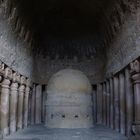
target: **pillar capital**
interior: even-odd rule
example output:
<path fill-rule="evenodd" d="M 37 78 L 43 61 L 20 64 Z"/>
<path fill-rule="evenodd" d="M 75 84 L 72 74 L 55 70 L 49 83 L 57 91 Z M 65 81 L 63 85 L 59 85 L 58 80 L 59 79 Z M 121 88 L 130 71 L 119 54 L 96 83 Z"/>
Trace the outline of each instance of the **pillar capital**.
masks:
<path fill-rule="evenodd" d="M 32 88 L 33 87 L 33 83 L 32 82 L 28 77 L 26 81 L 26 86 Z"/>
<path fill-rule="evenodd" d="M 11 83 L 9 79 L 4 79 L 1 84 L 2 87 L 5 88 L 9 88 L 10 83 Z"/>
<path fill-rule="evenodd" d="M 137 60 L 134 61 L 130 63 L 130 67 L 131 71 L 130 70 L 131 74 L 133 74 L 140 73 L 140 62 Z"/>
<path fill-rule="evenodd" d="M 13 82 L 11 85 L 11 90 L 18 90 L 18 83 Z M 11 94 L 13 93 L 12 91 Z"/>
<path fill-rule="evenodd" d="M 130 64 L 130 71 L 131 77 L 135 84 L 135 82 L 140 82 L 140 62 L 137 60 L 136 60 L 131 63 Z"/>
<path fill-rule="evenodd" d="M 20 92 L 18 93 L 22 93 L 25 92 L 25 85 L 20 85 L 19 90 Z"/>
<path fill-rule="evenodd" d="M 12 69 L 8 67 L 6 69 L 5 67 L 4 73 L 4 77 L 8 79 L 12 79 L 13 75 Z"/>
<path fill-rule="evenodd" d="M 17 83 L 15 82 L 20 83 L 21 78 L 20 80 L 20 74 L 18 72 L 14 72 L 12 78 L 13 82 L 15 83 Z"/>
<path fill-rule="evenodd" d="M 22 76 L 20 78 L 20 84 L 25 85 L 26 85 L 26 77 Z"/>

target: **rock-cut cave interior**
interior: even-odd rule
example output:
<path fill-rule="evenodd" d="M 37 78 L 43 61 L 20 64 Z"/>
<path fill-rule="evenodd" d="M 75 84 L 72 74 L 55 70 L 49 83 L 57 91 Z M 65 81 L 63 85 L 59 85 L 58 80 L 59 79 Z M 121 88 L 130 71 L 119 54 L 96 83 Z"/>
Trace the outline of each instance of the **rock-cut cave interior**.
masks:
<path fill-rule="evenodd" d="M 140 140 L 140 0 L 38 0 L 0 0 L 0 140 L 93 140 Z"/>

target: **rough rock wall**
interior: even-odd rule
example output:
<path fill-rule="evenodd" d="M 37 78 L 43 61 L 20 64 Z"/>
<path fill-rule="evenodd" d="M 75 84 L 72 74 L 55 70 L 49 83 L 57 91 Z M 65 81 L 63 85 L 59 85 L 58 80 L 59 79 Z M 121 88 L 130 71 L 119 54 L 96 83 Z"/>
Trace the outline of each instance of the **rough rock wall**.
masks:
<path fill-rule="evenodd" d="M 128 17 L 124 24 L 123 25 L 121 29 L 114 40 L 112 42 L 108 48 L 107 51 L 107 60 L 106 71 L 107 75 L 110 75 L 111 73 L 115 73 L 120 70 L 127 65 L 132 61 L 138 57 L 140 56 L 140 9 L 137 9 L 137 12 Z"/>
<path fill-rule="evenodd" d="M 13 8 L 9 14 L 8 16 L 7 12 L 7 4 L 5 0 L 4 2 L 0 4 L 0 59 L 6 64 L 13 69 L 28 77 L 32 77 L 32 66 L 33 62 L 32 55 L 32 50 L 29 42 L 27 42 L 28 38 L 23 28 L 24 27 L 20 25 L 22 24 L 18 24 L 18 19 L 20 19 L 15 16 L 16 15 L 15 12 L 17 10 Z M 24 39 L 23 37 L 24 35 Z"/>
<path fill-rule="evenodd" d="M 101 45 L 106 47 L 106 57 L 107 55 L 106 64 L 105 77 L 107 77 L 113 73 L 117 72 L 123 68 L 130 62 L 140 56 L 139 36 L 140 31 L 138 27 L 139 27 L 139 15 L 140 11 L 139 9 L 140 5 L 140 1 L 138 0 L 132 0 L 134 1 L 126 0 L 120 0 L 116 1 L 110 1 L 106 8 L 103 9 L 103 11 L 102 15 L 100 19 L 100 23 L 101 41 Z"/>
<path fill-rule="evenodd" d="M 48 81 L 54 73 L 55 73 L 62 69 L 70 68 L 79 70 L 85 73 L 89 79 L 92 84 L 95 84 L 97 82 L 102 81 L 103 74 L 104 70 L 104 64 L 103 59 L 96 58 L 96 57 L 92 60 L 86 60 L 78 62 L 78 60 L 66 60 L 68 59 L 60 60 L 54 60 L 44 59 L 40 57 L 39 59 L 37 56 L 37 58 L 33 60 L 36 60 L 34 64 L 34 76 L 37 82 L 38 81 L 40 83 L 48 83 Z"/>

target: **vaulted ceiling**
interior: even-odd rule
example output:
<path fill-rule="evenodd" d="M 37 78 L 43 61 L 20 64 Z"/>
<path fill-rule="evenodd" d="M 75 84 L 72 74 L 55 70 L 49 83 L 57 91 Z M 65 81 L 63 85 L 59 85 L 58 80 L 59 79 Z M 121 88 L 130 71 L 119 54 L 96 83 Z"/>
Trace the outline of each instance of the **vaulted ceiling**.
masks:
<path fill-rule="evenodd" d="M 133 2 L 129 0 L 113 0 L 115 1 L 109 0 L 38 0 L 12 0 L 8 2 L 9 7 L 11 13 L 15 16 L 16 15 L 15 25 L 15 29 L 18 23 L 19 24 L 18 20 L 20 17 L 20 24 L 26 28 L 31 32 L 33 48 L 36 55 L 41 55 L 44 57 L 49 57 L 52 59 L 65 59 L 63 58 L 73 59 L 73 57 L 91 59 L 95 57 L 99 52 L 104 53 L 106 46 L 109 46 L 109 44 L 120 28 L 124 21 L 126 17 L 126 12 L 128 15 L 129 11 L 133 11 L 137 6 L 139 0 L 133 0 Z M 18 16 L 13 9 L 13 7 L 16 7 L 16 12 L 18 12 Z"/>
<path fill-rule="evenodd" d="M 88 0 L 88 2 L 84 0 L 78 1 L 80 0 L 67 0 L 69 1 L 63 0 L 42 0 L 38 1 L 36 0 L 32 0 L 28 1 L 24 0 L 23 2 L 22 0 L 21 7 L 19 8 L 21 15 L 23 15 L 30 23 L 34 30 L 34 35 L 36 42 L 36 46 L 35 51 L 44 56 L 44 57 L 49 56 L 53 59 L 58 58 L 63 59 L 66 57 L 70 59 L 74 57 L 78 57 L 79 58 L 84 57 L 91 58 L 95 55 L 97 47 L 99 47 L 98 43 L 99 41 L 99 34 L 97 29 L 98 19 L 100 18 L 101 14 L 103 11 L 102 9 L 106 6 L 109 0 L 104 1 L 104 0 L 99 1 L 97 0 Z"/>

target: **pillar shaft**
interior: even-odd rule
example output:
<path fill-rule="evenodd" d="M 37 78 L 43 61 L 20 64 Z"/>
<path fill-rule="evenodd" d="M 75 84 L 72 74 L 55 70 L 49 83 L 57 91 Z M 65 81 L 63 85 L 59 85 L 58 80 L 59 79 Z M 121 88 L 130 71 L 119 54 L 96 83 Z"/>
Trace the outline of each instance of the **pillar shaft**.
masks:
<path fill-rule="evenodd" d="M 131 126 L 132 128 L 133 116 L 133 101 L 132 86 L 130 76 L 130 71 L 127 67 L 125 70 L 125 85 L 126 99 L 126 127 L 127 131 L 126 129 L 126 135 L 129 136 L 131 135 L 131 128 L 132 130 Z"/>
<path fill-rule="evenodd" d="M 41 122 L 41 109 L 42 95 L 42 90 L 41 85 L 37 85 L 36 88 L 36 105 L 35 118 L 35 122 L 36 124 L 40 124 Z"/>
<path fill-rule="evenodd" d="M 113 86 L 113 82 L 112 78 L 109 80 L 110 84 L 110 125 L 113 130 L 114 128 L 114 97 Z"/>
<path fill-rule="evenodd" d="M 106 125 L 106 83 L 103 83 L 103 124 Z"/>
<path fill-rule="evenodd" d="M 31 125 L 31 102 L 32 104 L 31 99 L 32 95 L 32 91 L 31 89 L 29 94 L 28 101 L 28 125 Z"/>
<path fill-rule="evenodd" d="M 19 90 L 18 103 L 18 119 L 17 126 L 19 129 L 23 128 L 23 102 L 25 90 L 25 86 L 24 85 L 20 85 Z"/>
<path fill-rule="evenodd" d="M 115 114 L 114 112 L 115 116 L 115 129 L 118 133 L 120 129 L 119 123 L 120 119 L 120 114 L 119 110 L 120 112 L 119 105 L 119 83 L 118 78 L 116 75 L 113 80 L 114 80 L 114 105 L 115 109 L 114 107 L 115 111 Z"/>
<path fill-rule="evenodd" d="M 26 86 L 24 100 L 24 127 L 26 128 L 28 125 L 28 113 L 29 109 L 28 111 L 29 99 L 30 87 Z"/>
<path fill-rule="evenodd" d="M 140 62 L 137 60 L 136 60 L 130 64 L 131 70 L 131 77 L 133 81 L 134 95 L 134 102 L 135 114 L 133 130 L 135 134 L 139 136 L 140 139 Z"/>
<path fill-rule="evenodd" d="M 94 106 L 93 111 L 94 119 L 94 123 L 97 123 L 97 90 L 94 86 L 93 91 L 93 108 Z"/>
<path fill-rule="evenodd" d="M 16 131 L 16 127 L 17 115 L 17 105 L 18 91 L 18 83 L 12 83 L 11 86 L 11 90 L 10 94 L 11 92 L 10 101 L 10 132 L 15 132 Z"/>
<path fill-rule="evenodd" d="M 4 79 L 1 84 L 1 100 L 0 104 L 1 102 L 1 107 L 0 111 L 1 117 L 0 123 L 2 132 L 2 135 L 5 136 L 9 134 L 9 97 L 10 89 L 9 91 L 10 80 L 6 79 Z"/>
<path fill-rule="evenodd" d="M 110 88 L 109 81 L 106 82 L 107 86 L 107 90 L 106 97 L 107 105 L 106 103 L 107 113 L 107 126 L 110 126 L 110 91 L 109 86 Z"/>
<path fill-rule="evenodd" d="M 135 120 L 134 118 L 135 122 L 134 120 L 135 130 L 136 132 L 135 133 L 140 136 L 140 73 L 136 74 L 131 77 L 134 79 L 138 79 L 134 81 L 134 104 L 135 102 L 134 106 L 135 104 Z"/>
<path fill-rule="evenodd" d="M 102 121 L 102 88 L 101 84 L 98 84 L 97 87 L 97 123 L 100 123 L 101 125 Z"/>
<path fill-rule="evenodd" d="M 35 124 L 35 104 L 36 98 L 35 100 L 36 94 L 35 96 L 36 92 L 36 89 L 34 84 L 33 89 L 31 99 L 31 123 L 32 125 Z"/>
<path fill-rule="evenodd" d="M 137 76 L 139 79 L 139 81 L 135 81 L 134 86 L 134 92 L 135 106 L 135 123 L 136 123 L 140 124 L 140 74 L 136 74 L 138 75 L 134 75 Z"/>
<path fill-rule="evenodd" d="M 2 132 L 1 123 L 0 126 L 0 139 L 2 139 Z M 0 91 L 0 109 L 1 107 L 1 90 Z M 2 79 L 2 78 L 1 74 L 0 77 L 0 83 Z M 1 119 L 1 110 L 0 112 L 0 121 Z M 1 63 L 0 65 L 0 71 L 1 69 Z M 1 88 L 1 84 L 0 87 Z"/>
<path fill-rule="evenodd" d="M 43 86 L 44 88 L 43 87 L 42 98 L 42 121 L 45 122 L 45 116 L 46 112 L 45 114 L 46 110 L 46 96 L 47 90 L 47 86 Z"/>
<path fill-rule="evenodd" d="M 126 99 L 125 90 L 125 82 L 124 84 L 125 80 L 124 77 L 124 73 L 120 73 L 119 78 L 119 86 L 120 100 L 120 132 L 123 134 L 125 134 L 126 126 L 125 122 L 126 120 L 125 121 L 126 115 L 125 117 L 126 113 L 126 109 L 125 111 L 126 105 L 126 104 L 125 100 L 126 102 L 125 97 Z"/>

